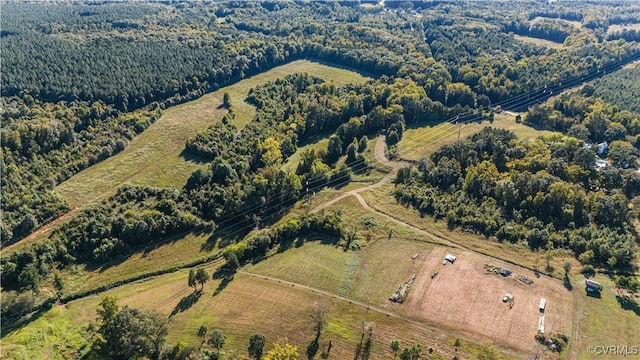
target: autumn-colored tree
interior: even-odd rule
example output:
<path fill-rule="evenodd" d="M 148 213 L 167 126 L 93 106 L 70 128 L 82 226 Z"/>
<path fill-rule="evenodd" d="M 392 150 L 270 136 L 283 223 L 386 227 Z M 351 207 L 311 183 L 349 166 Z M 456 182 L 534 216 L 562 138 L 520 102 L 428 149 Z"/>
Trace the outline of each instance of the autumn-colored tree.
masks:
<path fill-rule="evenodd" d="M 262 360 L 297 360 L 299 355 L 298 352 L 297 347 L 288 343 L 288 340 L 285 338 L 273 344 L 273 348 L 265 354 Z"/>

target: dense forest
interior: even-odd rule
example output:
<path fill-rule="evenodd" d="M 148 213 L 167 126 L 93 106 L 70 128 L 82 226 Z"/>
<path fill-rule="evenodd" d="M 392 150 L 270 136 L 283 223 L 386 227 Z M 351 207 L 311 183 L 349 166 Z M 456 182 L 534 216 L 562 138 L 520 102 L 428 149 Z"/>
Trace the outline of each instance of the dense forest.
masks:
<path fill-rule="evenodd" d="M 640 113 L 640 66 L 629 69 L 625 69 L 605 76 L 593 82 L 594 89 L 593 94 L 604 99 L 619 108 L 631 111 L 636 113 Z"/>
<path fill-rule="evenodd" d="M 562 132 L 526 143 L 508 131 L 489 127 L 470 137 L 441 147 L 429 157 L 399 170 L 393 194 L 398 202 L 459 228 L 501 241 L 522 244 L 534 250 L 569 249 L 582 264 L 613 272 L 634 272 L 637 238 L 634 227 L 640 191 L 640 106 L 638 102 L 639 68 L 619 70 L 640 57 L 640 47 L 631 31 L 607 32 L 611 25 L 640 24 L 640 7 L 633 4 L 547 4 L 518 2 L 497 10 L 487 2 L 438 1 L 388 2 L 385 6 L 361 7 L 359 1 L 331 2 L 150 2 L 118 3 L 97 1 L 82 4 L 5 2 L 0 46 L 3 56 L 1 187 L 3 195 L 0 235 L 2 246 L 16 242 L 72 209 L 51 190 L 77 173 L 124 150 L 132 139 L 161 117 L 164 110 L 295 59 L 308 58 L 365 72 L 373 78 L 364 84 L 337 85 L 307 74 L 292 74 L 251 89 L 246 100 L 257 108 L 256 116 L 245 125 L 237 124 L 235 107 L 225 100 L 226 116 L 184 143 L 184 152 L 204 160 L 207 165 L 191 174 L 184 188 L 170 189 L 124 186 L 115 195 L 85 209 L 51 233 L 45 241 L 1 254 L 3 294 L 2 319 L 16 320 L 39 304 L 22 305 L 19 294 L 36 293 L 60 271 L 75 265 L 96 266 L 192 232 L 209 231 L 230 267 L 262 259 L 269 251 L 286 248 L 312 234 L 326 236 L 345 249 L 358 248 L 357 235 L 339 213 L 325 212 L 296 216 L 278 223 L 296 202 L 327 187 L 339 188 L 373 167 L 363 154 L 370 138 L 385 133 L 390 156 L 407 130 L 446 121 L 491 119 L 501 108 L 523 110 L 523 124 Z M 122 320 L 137 318 L 162 330 L 166 325 L 151 314 L 116 308 L 109 317 L 102 317 L 102 331 Z M 302 151 L 292 172 L 281 167 L 303 146 L 328 137 L 326 148 Z M 522 36 L 551 40 L 563 45 L 552 48 L 521 40 Z M 556 96 L 563 90 L 597 78 L 579 89 Z M 159 357 L 159 350 L 146 345 L 145 355 Z M 105 343 L 105 354 L 116 356 L 117 348 Z M 81 295 L 64 294 L 65 301 Z"/>
<path fill-rule="evenodd" d="M 1 47 L 4 54 L 3 129 L 3 165 L 15 179 L 10 182 L 3 176 L 3 183 L 12 190 L 3 209 L 2 243 L 17 240 L 63 213 L 66 208 L 48 189 L 86 167 L 123 149 L 129 139 L 157 118 L 161 109 L 188 100 L 252 74 L 297 58 L 312 57 L 396 78 L 409 78 L 424 90 L 433 107 L 483 107 L 554 84 L 565 86 L 596 75 L 601 70 L 612 70 L 638 55 L 637 45 L 620 40 L 601 42 L 593 31 L 568 31 L 567 46 L 558 51 L 518 41 L 509 34 L 514 19 L 529 21 L 537 16 L 575 19 L 586 13 L 576 10 L 568 16 L 564 7 L 555 8 L 557 15 L 505 10 L 505 16 L 497 17 L 481 3 L 456 4 L 448 3 L 434 7 L 416 2 L 430 11 L 363 9 L 350 2 L 344 6 L 334 3 L 204 3 L 139 3 L 129 6 L 107 3 L 76 5 L 7 3 Z M 416 109 L 414 116 L 438 118 L 440 114 L 429 109 Z M 626 21 L 633 21 L 634 7 L 627 7 Z M 141 112 L 124 115 L 123 111 L 144 108 Z M 37 136 L 38 146 L 24 146 Z"/>

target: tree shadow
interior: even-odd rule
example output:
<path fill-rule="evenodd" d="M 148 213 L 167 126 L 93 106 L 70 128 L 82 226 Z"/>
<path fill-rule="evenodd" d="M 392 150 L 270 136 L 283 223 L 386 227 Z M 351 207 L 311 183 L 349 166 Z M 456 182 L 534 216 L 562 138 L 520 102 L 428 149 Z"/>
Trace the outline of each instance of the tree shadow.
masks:
<path fill-rule="evenodd" d="M 132 256 L 137 254 L 141 254 L 143 258 L 153 251 L 166 245 L 172 244 L 183 239 L 189 235 L 195 235 L 197 236 L 212 230 L 209 226 L 205 226 L 192 230 L 170 235 L 155 242 L 142 244 L 133 248 L 128 252 L 118 256 L 105 262 L 93 261 L 88 261 L 84 263 L 84 270 L 91 272 L 96 271 L 103 272 L 113 267 L 120 265 L 126 261 Z"/>
<path fill-rule="evenodd" d="M 206 227 L 197 229 L 191 231 L 187 234 L 178 235 L 176 236 L 170 237 L 155 244 L 152 244 L 144 248 L 142 258 L 146 257 L 149 253 L 165 245 L 174 243 L 185 238 L 188 234 L 189 235 L 199 236 L 203 234 L 211 231 L 211 227 L 207 226 Z"/>
<path fill-rule="evenodd" d="M 189 151 L 185 148 L 186 149 L 183 149 L 179 155 L 179 157 L 188 162 L 196 163 L 199 164 L 203 164 L 211 162 L 211 160 L 203 156 L 198 155 L 193 153 Z"/>
<path fill-rule="evenodd" d="M 564 287 L 569 291 L 571 291 L 573 290 L 573 286 L 569 278 L 565 276 L 563 283 Z"/>
<path fill-rule="evenodd" d="M 0 339 L 2 339 L 6 336 L 16 332 L 19 332 L 25 327 L 29 324 L 39 319 L 53 307 L 55 303 L 55 299 L 50 298 L 35 308 L 34 311 L 29 314 L 16 319 L 10 318 L 6 319 L 3 317 L 1 322 L 0 331 Z"/>
<path fill-rule="evenodd" d="M 620 305 L 624 310 L 629 310 L 633 312 L 638 316 L 640 316 L 640 304 L 636 301 L 628 296 L 626 296 L 616 295 L 616 299 Z"/>
<path fill-rule="evenodd" d="M 213 279 L 222 279 L 215 290 L 213 294 L 214 297 L 220 294 L 234 279 L 235 275 L 235 271 L 227 264 L 225 264 L 217 269 L 212 276 Z"/>
<path fill-rule="evenodd" d="M 314 339 L 307 347 L 306 353 L 307 355 L 308 360 L 313 360 L 316 355 L 319 349 L 319 334 L 317 334 L 317 335 Z"/>
<path fill-rule="evenodd" d="M 281 253 L 289 249 L 293 246 L 297 248 L 300 247 L 310 240 L 314 241 L 318 241 L 324 245 L 336 245 L 336 241 L 339 240 L 325 235 L 311 234 L 307 234 L 290 240 L 281 241 L 278 246 L 277 253 Z"/>
<path fill-rule="evenodd" d="M 187 310 L 195 304 L 203 294 L 203 290 L 202 289 L 195 291 L 187 296 L 182 298 L 178 304 L 175 307 L 171 313 L 170 317 L 171 317 L 179 313 Z"/>
<path fill-rule="evenodd" d="M 201 245 L 201 251 L 210 251 L 216 248 L 223 248 L 229 245 L 236 243 L 241 240 L 251 231 L 252 227 L 248 218 L 237 222 L 231 227 L 225 227 L 225 231 L 220 231 L 216 230 L 213 234 L 211 234 L 205 243 Z"/>

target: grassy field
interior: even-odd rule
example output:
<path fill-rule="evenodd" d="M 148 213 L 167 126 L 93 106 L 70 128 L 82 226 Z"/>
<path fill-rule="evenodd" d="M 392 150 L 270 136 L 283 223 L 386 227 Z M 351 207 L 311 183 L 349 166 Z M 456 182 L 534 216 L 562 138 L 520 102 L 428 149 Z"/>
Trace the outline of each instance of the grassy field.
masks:
<path fill-rule="evenodd" d="M 249 272 L 278 278 L 323 289 L 337 294 L 340 290 L 340 286 L 349 267 L 353 263 L 358 261 L 361 253 L 352 251 L 345 251 L 341 248 L 316 241 L 306 243 L 300 247 L 290 249 L 284 252 L 276 254 L 254 265 L 247 266 L 245 270 Z"/>
<path fill-rule="evenodd" d="M 368 78 L 352 71 L 305 60 L 300 60 L 281 66 L 205 95 L 199 99 L 167 109 L 159 120 L 134 139 L 123 152 L 89 168 L 57 186 L 56 192 L 74 208 L 87 205 L 93 201 L 109 196 L 120 186 L 128 183 L 146 186 L 181 188 L 191 173 L 204 164 L 183 154 L 185 142 L 197 133 L 206 129 L 224 116 L 226 110 L 220 107 L 224 93 L 229 93 L 232 106 L 236 109 L 236 124 L 241 128 L 256 115 L 256 108 L 245 101 L 248 93 L 251 88 L 293 73 L 305 72 L 338 84 L 357 83 L 366 82 Z"/>
<path fill-rule="evenodd" d="M 210 236 L 209 232 L 201 234 L 189 234 L 172 242 L 143 250 L 121 259 L 96 267 L 80 265 L 62 270 L 61 275 L 65 284 L 65 290 L 68 294 L 77 293 L 90 290 L 119 281 L 155 271 L 177 267 L 210 257 L 217 253 L 218 249 L 209 249 L 206 245 Z"/>
<path fill-rule="evenodd" d="M 449 240 L 465 248 L 519 265 L 528 268 L 533 268 L 538 264 L 539 269 L 543 271 L 546 264 L 544 253 L 540 252 L 531 252 L 527 247 L 520 244 L 513 244 L 505 242 L 501 243 L 494 239 L 458 230 L 449 231 L 445 221 L 436 221 L 430 217 L 420 217 L 419 213 L 412 208 L 398 204 L 390 194 L 394 185 L 388 185 L 361 194 L 371 207 L 391 215 L 396 218 Z M 561 251 L 556 251 L 550 263 L 556 270 L 553 275 L 559 279 L 563 278 L 562 265 L 565 261 L 570 261 L 575 269 L 579 269 L 579 263 L 571 255 Z"/>
<path fill-rule="evenodd" d="M 636 329 L 640 329 L 640 305 L 636 305 L 635 309 L 624 310 L 616 298 L 617 293 L 614 285 L 610 278 L 603 276 L 597 276 L 593 279 L 603 285 L 603 290 L 600 298 L 587 296 L 584 287 L 584 279 L 580 277 L 575 277 L 574 284 L 579 306 L 576 313 L 579 318 L 579 336 L 576 340 L 580 359 L 590 359 L 594 357 L 586 350 L 590 346 L 628 346 L 630 351 L 632 346 L 636 346 L 640 351 L 640 332 Z M 640 304 L 640 296 L 635 296 L 635 302 Z"/>
<path fill-rule="evenodd" d="M 520 41 L 527 42 L 546 47 L 555 49 L 562 48 L 563 44 L 548 40 L 526 36 L 517 35 L 513 35 L 515 39 Z"/>
<path fill-rule="evenodd" d="M 607 29 L 607 35 L 614 33 L 619 32 L 626 30 L 633 30 L 640 31 L 640 23 L 635 23 L 633 24 L 618 24 L 610 25 Z"/>
<path fill-rule="evenodd" d="M 204 323 L 211 329 L 220 327 L 228 337 L 224 349 L 246 349 L 250 335 L 259 332 L 265 335 L 269 344 L 285 336 L 304 354 L 306 347 L 314 337 L 309 313 L 316 304 L 327 306 L 329 311 L 328 321 L 320 341 L 321 352 L 332 342 L 331 358 L 341 359 L 353 356 L 360 340 L 362 321 L 374 323 L 372 359 L 387 359 L 393 356 L 388 345 L 392 339 L 400 339 L 404 347 L 419 343 L 424 349 L 430 347 L 434 349 L 433 359 L 450 359 L 454 354 L 453 338 L 431 328 L 410 322 L 369 309 L 365 306 L 341 300 L 290 284 L 239 274 L 217 296 L 211 296 L 219 281 L 208 282 L 203 293 L 194 304 L 186 308 L 179 305 L 181 300 L 193 293 L 193 289 L 187 286 L 187 270 L 160 276 L 144 282 L 126 285 L 97 296 L 92 296 L 56 307 L 21 330 L 2 335 L 2 358 L 21 359 L 75 357 L 87 351 L 89 344 L 87 327 L 96 317 L 95 311 L 102 295 L 116 296 L 121 306 L 126 305 L 144 310 L 156 310 L 170 317 L 168 343 L 172 344 L 180 340 L 199 346 L 201 340 L 196 335 L 198 327 Z M 477 349 L 476 345 L 469 343 L 471 349 Z"/>
<path fill-rule="evenodd" d="M 556 18 L 543 17 L 539 16 L 537 17 L 536 17 L 530 22 L 532 25 L 542 20 L 557 21 L 566 23 L 578 29 L 582 28 L 582 23 L 578 21 L 574 21 Z"/>
<path fill-rule="evenodd" d="M 389 303 L 388 299 L 397 289 L 400 284 L 406 282 L 416 270 L 416 264 L 423 258 L 428 255 L 433 248 L 433 245 L 417 241 L 403 240 L 393 236 L 391 240 L 381 239 L 369 244 L 364 250 L 360 265 L 355 273 L 349 295 L 354 298 L 369 302 L 378 306 L 384 306 Z M 413 260 L 415 254 L 419 255 Z"/>
<path fill-rule="evenodd" d="M 413 128 L 407 129 L 398 145 L 398 151 L 402 159 L 416 160 L 428 156 L 443 145 L 457 140 L 459 131 L 461 140 L 479 131 L 486 126 L 507 129 L 512 131 L 521 139 L 526 141 L 537 137 L 543 135 L 551 134 L 552 132 L 544 130 L 537 130 L 529 126 L 515 122 L 515 116 L 506 114 L 496 114 L 493 122 L 486 121 L 470 123 L 466 124 L 461 127 L 447 122 L 441 123 L 434 126 L 427 126 L 420 128 Z"/>

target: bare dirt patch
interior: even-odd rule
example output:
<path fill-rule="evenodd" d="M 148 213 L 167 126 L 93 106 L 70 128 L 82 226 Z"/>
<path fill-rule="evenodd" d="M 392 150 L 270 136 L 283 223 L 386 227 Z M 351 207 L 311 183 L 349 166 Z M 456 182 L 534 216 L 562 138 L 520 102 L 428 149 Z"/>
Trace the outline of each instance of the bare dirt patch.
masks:
<path fill-rule="evenodd" d="M 544 277 L 536 278 L 532 272 L 503 262 L 472 253 L 436 248 L 421 262 L 421 268 L 416 270 L 417 278 L 405 303 L 401 305 L 389 303 L 388 307 L 404 313 L 413 318 L 422 319 L 435 325 L 468 334 L 475 337 L 490 339 L 497 344 L 524 351 L 531 351 L 534 346 L 540 316 L 544 315 L 545 333 L 556 332 L 567 334 L 571 333 L 572 294 L 558 281 Z M 486 271 L 483 266 L 486 262 L 494 266 L 509 268 L 515 276 L 504 277 L 493 272 Z M 443 265 L 444 256 L 451 251 L 457 258 L 456 263 Z M 507 292 L 514 296 L 513 308 L 501 300 Z M 521 274 L 535 281 L 532 285 L 527 285 L 515 279 Z M 547 298 L 547 307 L 543 315 L 539 310 L 540 298 Z M 432 279 L 431 275 L 437 270 L 438 274 Z"/>

